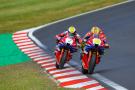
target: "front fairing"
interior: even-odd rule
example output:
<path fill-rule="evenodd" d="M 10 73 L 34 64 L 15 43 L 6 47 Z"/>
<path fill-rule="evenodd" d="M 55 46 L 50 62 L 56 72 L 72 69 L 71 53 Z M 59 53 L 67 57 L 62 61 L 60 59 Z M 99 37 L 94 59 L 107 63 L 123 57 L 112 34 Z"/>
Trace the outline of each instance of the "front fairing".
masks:
<path fill-rule="evenodd" d="M 92 42 L 93 42 L 94 37 L 91 37 L 87 40 L 86 45 L 89 45 L 94 46 Z M 101 43 L 99 47 L 104 47 L 105 45 L 104 41 L 102 40 L 101 39 Z"/>
<path fill-rule="evenodd" d="M 67 47 L 72 46 L 72 47 L 76 47 L 77 46 L 76 39 L 74 37 L 68 36 L 63 37 L 60 41 L 60 43 L 66 46 L 67 45 Z M 66 43 L 66 39 L 69 38 L 73 40 L 71 41 L 73 41 L 71 45 L 68 45 Z"/>
<path fill-rule="evenodd" d="M 88 53 L 91 49 L 92 52 L 96 52 L 100 50 L 102 47 L 100 46 L 88 45 L 87 46 L 86 44 L 85 49 Z"/>

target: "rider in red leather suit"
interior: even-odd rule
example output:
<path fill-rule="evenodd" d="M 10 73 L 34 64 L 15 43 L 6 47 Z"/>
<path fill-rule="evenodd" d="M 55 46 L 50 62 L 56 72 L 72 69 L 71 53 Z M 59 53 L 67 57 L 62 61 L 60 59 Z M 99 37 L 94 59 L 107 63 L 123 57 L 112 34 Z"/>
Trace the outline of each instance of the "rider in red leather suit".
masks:
<path fill-rule="evenodd" d="M 80 45 L 82 41 L 82 40 L 79 34 L 78 35 L 74 26 L 70 26 L 68 30 L 60 34 L 58 34 L 56 35 L 57 43 L 55 52 L 60 51 L 60 47 L 59 49 L 60 44 L 59 44 L 62 37 L 68 36 L 71 37 L 75 38 L 76 42 L 76 43 L 73 44 L 73 48 L 75 48 L 70 52 L 73 53 L 77 51 L 77 45 Z"/>
<path fill-rule="evenodd" d="M 97 38 L 100 38 L 102 40 L 103 44 L 102 45 L 106 46 L 104 47 L 109 47 L 109 44 L 108 46 L 106 35 L 104 33 L 99 27 L 95 26 L 93 27 L 92 27 L 91 31 L 87 33 L 84 37 L 84 40 L 82 41 L 87 42 L 87 40 L 91 40 L 91 45 L 92 43 L 92 38 L 96 36 L 95 35 L 99 37 Z M 104 48 L 101 48 L 99 52 L 100 55 L 103 55 L 104 53 Z M 87 51 L 84 46 L 84 49 L 83 49 L 86 54 L 87 52 Z"/>

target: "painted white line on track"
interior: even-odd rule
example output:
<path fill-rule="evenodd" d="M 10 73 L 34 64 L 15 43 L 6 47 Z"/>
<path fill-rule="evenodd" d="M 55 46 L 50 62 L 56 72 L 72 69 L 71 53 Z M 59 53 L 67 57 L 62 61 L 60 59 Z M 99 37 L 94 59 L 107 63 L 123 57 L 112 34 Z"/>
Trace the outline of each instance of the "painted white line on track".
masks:
<path fill-rule="evenodd" d="M 56 63 L 54 62 L 50 62 L 52 63 L 42 64 L 41 66 L 53 65 L 56 66 L 54 64 Z"/>
<path fill-rule="evenodd" d="M 32 58 L 44 57 L 48 56 L 48 54 L 39 54 L 41 55 L 29 56 Z"/>
<path fill-rule="evenodd" d="M 23 43 L 19 43 L 16 45 L 20 46 L 32 44 L 30 45 L 36 45 L 32 42 L 25 42 Z"/>
<path fill-rule="evenodd" d="M 29 57 L 34 58 L 45 57 L 49 55 L 47 54 L 37 54 L 35 55 L 28 55 Z"/>
<path fill-rule="evenodd" d="M 87 89 L 85 90 L 100 90 L 104 88 L 104 87 L 100 85 L 98 86 Z"/>
<path fill-rule="evenodd" d="M 63 87 L 70 88 L 82 88 L 82 87 L 87 85 L 99 83 L 95 80 L 91 80 L 89 81 L 83 82 L 71 85 L 65 86 Z"/>
<path fill-rule="evenodd" d="M 77 70 L 75 68 L 69 67 L 71 68 L 61 69 L 63 70 L 60 69 L 48 72 L 51 74 L 53 74 L 59 72 L 70 70 Z"/>
<path fill-rule="evenodd" d="M 56 69 L 56 68 L 55 64 L 54 66 L 46 68 L 44 69 L 47 70 Z M 64 66 L 66 67 L 70 65 L 66 64 Z"/>
<path fill-rule="evenodd" d="M 34 47 L 38 47 L 34 45 L 29 45 L 27 46 L 19 46 L 20 49 L 22 49 L 25 48 L 23 49 Z"/>
<path fill-rule="evenodd" d="M 93 74 L 92 76 L 98 80 L 103 82 L 111 87 L 112 87 L 117 90 L 129 90 L 124 87 L 118 84 L 117 84 L 114 82 L 106 78 L 99 74 Z"/>
<path fill-rule="evenodd" d="M 25 32 L 23 29 L 22 31 L 18 31 L 13 34 L 14 35 L 23 34 L 27 34 L 29 32 Z"/>
<path fill-rule="evenodd" d="M 23 30 L 21 31 L 15 32 L 15 34 L 19 34 L 26 33 L 30 31 L 29 29 L 25 29 L 27 30 Z"/>
<path fill-rule="evenodd" d="M 46 60 L 38 61 L 37 63 L 39 64 L 51 62 L 55 62 L 54 59 L 48 59 L 50 60 Z"/>
<path fill-rule="evenodd" d="M 31 56 L 42 55 L 43 53 L 43 55 L 47 55 L 49 54 L 45 54 L 46 53 L 39 51 L 41 52 L 37 52 L 33 53 L 27 55 Z"/>
<path fill-rule="evenodd" d="M 14 35 L 16 36 L 17 35 L 26 35 L 27 37 L 28 32 L 18 31 L 13 34 Z"/>
<path fill-rule="evenodd" d="M 58 81 L 63 82 L 65 82 L 75 80 L 80 79 L 89 78 L 87 76 L 83 75 L 79 76 L 75 76 L 62 79 L 58 79 Z M 67 73 L 68 73 L 68 72 L 67 71 Z"/>
<path fill-rule="evenodd" d="M 27 37 L 27 34 L 19 34 L 17 35 L 13 35 L 13 38 L 18 38 L 23 37 Z"/>
<path fill-rule="evenodd" d="M 23 29 L 22 31 L 18 31 L 14 33 L 14 35 L 23 34 L 27 34 L 29 32 L 25 32 Z"/>
<path fill-rule="evenodd" d="M 27 42 L 31 42 L 31 40 L 29 39 L 25 39 L 27 40 L 23 40 L 15 41 L 15 43 L 22 43 Z"/>
<path fill-rule="evenodd" d="M 45 70 L 55 69 L 57 67 L 53 66 L 51 67 L 45 68 Z"/>
<path fill-rule="evenodd" d="M 47 46 L 43 45 L 36 37 L 33 37 L 33 32 L 38 29 L 42 27 L 43 26 L 41 26 L 37 27 L 36 29 L 34 29 L 28 33 L 28 36 L 36 43 L 42 48 L 45 49 L 47 49 Z"/>
<path fill-rule="evenodd" d="M 18 40 L 22 40 L 25 39 L 25 40 L 30 38 L 26 37 L 19 37 L 17 38 L 13 38 L 14 41 Z"/>
<path fill-rule="evenodd" d="M 36 48 L 36 50 L 41 48 L 37 47 L 35 47 L 33 48 L 22 49 L 23 52 L 31 50 L 35 50 Z"/>
<path fill-rule="evenodd" d="M 37 61 L 41 60 L 41 61 L 47 62 L 53 60 L 53 59 L 51 59 L 51 57 L 50 56 L 46 56 L 46 57 L 39 57 L 39 58 L 36 58 L 32 60 Z M 50 58 L 50 59 L 47 59 L 47 58 Z M 47 59 L 47 60 L 46 60 Z"/>
<path fill-rule="evenodd" d="M 25 53 L 29 54 L 27 55 L 33 54 L 40 53 L 38 54 L 43 53 L 44 53 L 44 51 L 37 49 L 39 50 L 29 51 L 25 51 Z"/>
<path fill-rule="evenodd" d="M 82 73 L 78 71 L 74 71 L 72 72 L 67 72 L 69 73 L 65 72 L 67 73 L 54 74 L 53 77 L 56 77 L 54 78 L 67 75 L 76 74 L 80 74 Z"/>

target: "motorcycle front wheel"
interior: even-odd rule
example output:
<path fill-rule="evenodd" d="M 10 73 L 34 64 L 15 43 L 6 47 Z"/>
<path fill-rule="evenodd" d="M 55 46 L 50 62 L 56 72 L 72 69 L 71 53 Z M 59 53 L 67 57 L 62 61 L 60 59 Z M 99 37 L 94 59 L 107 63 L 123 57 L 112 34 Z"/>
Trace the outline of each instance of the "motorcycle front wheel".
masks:
<path fill-rule="evenodd" d="M 60 61 L 59 68 L 59 69 L 63 69 L 66 62 L 66 52 L 64 51 Z"/>
<path fill-rule="evenodd" d="M 84 69 L 83 64 L 82 66 L 82 72 L 83 74 L 87 74 L 88 72 L 88 70 Z"/>
<path fill-rule="evenodd" d="M 55 65 L 58 70 L 59 68 L 59 64 L 58 66 L 57 61 Z"/>
<path fill-rule="evenodd" d="M 89 63 L 88 73 L 91 74 L 93 74 L 95 66 L 96 66 L 96 56 L 97 55 L 93 54 Z"/>

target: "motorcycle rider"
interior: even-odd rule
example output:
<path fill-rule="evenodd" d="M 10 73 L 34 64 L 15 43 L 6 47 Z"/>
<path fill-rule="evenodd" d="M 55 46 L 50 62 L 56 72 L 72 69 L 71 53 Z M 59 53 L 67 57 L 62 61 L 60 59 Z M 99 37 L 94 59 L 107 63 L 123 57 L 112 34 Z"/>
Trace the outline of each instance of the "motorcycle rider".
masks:
<path fill-rule="evenodd" d="M 86 43 L 91 38 L 95 36 L 96 36 L 99 38 L 103 41 L 105 46 L 99 49 L 99 54 L 100 54 L 100 56 L 104 54 L 104 47 L 109 48 L 109 44 L 107 43 L 107 39 L 106 36 L 103 31 L 98 26 L 93 26 L 89 32 L 85 35 L 83 39 L 83 42 Z M 87 51 L 86 46 L 84 46 L 83 51 L 84 51 L 84 53 L 88 53 L 88 51 Z M 91 46 L 92 46 L 92 45 Z M 92 47 L 91 48 L 92 48 Z M 100 57 L 99 58 L 100 58 Z"/>
<path fill-rule="evenodd" d="M 60 42 L 59 42 L 61 39 L 62 38 L 65 36 L 67 36 L 75 38 L 76 42 L 73 46 L 73 50 L 72 48 L 71 53 L 73 53 L 77 51 L 77 46 L 81 44 L 82 40 L 80 36 L 76 31 L 76 28 L 74 26 L 70 26 L 67 31 L 64 32 L 56 35 L 56 40 L 57 38 L 56 42 L 58 44 L 56 46 L 55 53 L 58 51 L 60 51 Z M 72 58 L 72 55 L 71 56 Z"/>

